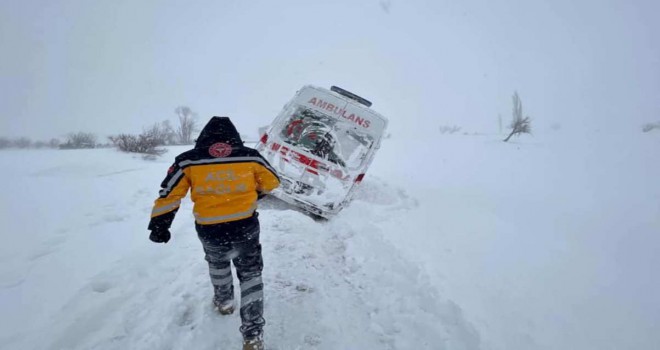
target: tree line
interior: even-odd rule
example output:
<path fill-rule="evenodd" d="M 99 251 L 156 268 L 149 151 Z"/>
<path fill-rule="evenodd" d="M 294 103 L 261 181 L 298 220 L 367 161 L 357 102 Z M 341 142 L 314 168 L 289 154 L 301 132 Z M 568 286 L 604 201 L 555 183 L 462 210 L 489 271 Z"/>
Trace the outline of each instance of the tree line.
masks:
<path fill-rule="evenodd" d="M 188 106 L 179 106 L 175 110 L 178 119 L 178 123 L 176 127 L 172 126 L 169 120 L 154 124 L 146 128 L 139 134 L 121 134 L 110 136 L 109 139 L 115 147 L 124 152 L 139 153 L 150 155 L 160 155 L 166 151 L 161 146 L 169 145 L 188 145 L 193 143 L 193 133 L 197 131 L 198 127 L 196 114 Z"/>
<path fill-rule="evenodd" d="M 168 119 L 145 128 L 138 134 L 125 133 L 109 136 L 107 143 L 100 143 L 95 133 L 83 132 L 76 132 L 66 135 L 63 140 L 53 138 L 47 141 L 35 141 L 26 137 L 13 138 L 0 137 L 0 149 L 14 148 L 19 149 L 41 148 L 64 149 L 78 149 L 108 147 L 117 147 L 120 151 L 157 155 L 162 154 L 165 150 L 159 147 L 167 145 L 188 145 L 193 143 L 193 133 L 198 130 L 197 115 L 188 106 L 179 106 L 174 111 L 177 116 L 177 124 L 173 125 Z"/>

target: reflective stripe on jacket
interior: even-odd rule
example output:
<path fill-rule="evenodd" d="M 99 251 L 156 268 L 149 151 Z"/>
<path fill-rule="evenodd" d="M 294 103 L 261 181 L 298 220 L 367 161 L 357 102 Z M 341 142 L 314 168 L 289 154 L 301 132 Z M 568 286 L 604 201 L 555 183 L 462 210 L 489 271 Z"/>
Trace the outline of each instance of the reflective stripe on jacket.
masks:
<path fill-rule="evenodd" d="M 197 223 L 203 225 L 215 224 L 243 219 L 253 215 L 257 207 L 257 198 L 259 193 L 267 193 L 279 186 L 279 179 L 269 163 L 255 150 L 243 146 L 241 140 L 225 143 L 223 139 L 212 140 L 219 137 L 217 132 L 204 134 L 206 129 L 214 130 L 221 126 L 227 129 L 227 125 L 221 124 L 229 121 L 215 116 L 202 132 L 195 148 L 178 156 L 161 185 L 160 195 L 153 207 L 149 229 L 169 228 L 180 205 L 181 199 L 187 195 L 189 188 L 194 206 L 193 212 Z M 213 141 L 220 141 L 210 145 L 206 145 Z M 214 122 L 222 125 L 211 125 Z"/>
<path fill-rule="evenodd" d="M 271 191 L 279 185 L 279 181 L 274 171 L 262 157 L 234 157 L 210 159 L 203 159 L 194 161 L 186 160 L 175 163 L 171 169 L 172 176 L 167 177 L 160 192 L 161 196 L 155 202 L 151 218 L 171 212 L 178 209 L 182 198 L 191 190 L 191 198 L 195 204 L 193 210 L 197 224 L 213 224 L 243 219 L 252 216 L 257 206 L 257 199 L 258 193 L 266 193 Z"/>

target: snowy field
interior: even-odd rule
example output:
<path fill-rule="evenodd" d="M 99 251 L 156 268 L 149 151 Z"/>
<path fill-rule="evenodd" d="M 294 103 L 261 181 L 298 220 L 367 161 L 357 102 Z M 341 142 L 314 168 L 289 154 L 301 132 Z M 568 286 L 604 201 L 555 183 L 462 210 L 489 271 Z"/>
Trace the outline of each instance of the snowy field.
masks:
<path fill-rule="evenodd" d="M 660 133 L 572 134 L 560 131 L 501 142 L 499 135 L 442 135 L 421 139 L 386 139 L 351 206 L 329 222 L 317 222 L 271 198 L 260 203 L 264 255 L 266 338 L 267 349 L 599 349 L 660 349 L 660 182 Z M 239 316 L 221 317 L 211 309 L 212 292 L 201 247 L 195 233 L 190 201 L 186 201 L 172 226 L 173 238 L 167 245 L 150 243 L 146 227 L 158 186 L 174 156 L 185 148 L 173 148 L 156 162 L 108 149 L 64 151 L 0 151 L 0 181 L 2 226 L 0 252 L 0 349 L 240 349 Z"/>

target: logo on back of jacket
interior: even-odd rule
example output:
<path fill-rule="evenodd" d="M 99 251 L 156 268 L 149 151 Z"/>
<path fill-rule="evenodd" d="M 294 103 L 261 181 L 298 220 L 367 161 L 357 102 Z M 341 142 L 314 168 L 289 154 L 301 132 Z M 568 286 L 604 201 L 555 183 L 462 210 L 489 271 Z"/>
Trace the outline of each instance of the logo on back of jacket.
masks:
<path fill-rule="evenodd" d="M 228 144 L 220 142 L 221 143 L 216 143 L 210 146 L 209 149 L 209 154 L 214 157 L 218 158 L 225 157 L 229 156 L 232 152 L 232 147 Z"/>
<path fill-rule="evenodd" d="M 219 195 L 228 194 L 234 192 L 243 192 L 247 191 L 247 185 L 243 183 L 237 183 L 238 178 L 233 169 L 224 169 L 226 170 L 212 171 L 207 173 L 204 180 L 204 183 L 194 187 L 193 192 L 197 194 L 210 195 Z M 220 142 L 210 146 L 208 151 L 211 156 L 218 158 L 227 157 L 232 153 L 232 148 L 229 144 Z"/>

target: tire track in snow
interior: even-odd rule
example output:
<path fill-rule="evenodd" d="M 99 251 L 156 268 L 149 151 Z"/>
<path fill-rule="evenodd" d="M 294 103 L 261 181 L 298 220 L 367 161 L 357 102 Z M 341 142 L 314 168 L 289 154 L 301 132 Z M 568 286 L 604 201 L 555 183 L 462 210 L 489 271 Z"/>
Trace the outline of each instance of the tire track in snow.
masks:
<path fill-rule="evenodd" d="M 359 188 L 352 205 L 328 224 L 339 227 L 333 230 L 339 232 L 354 232 L 347 237 L 347 265 L 353 273 L 348 275 L 350 281 L 372 310 L 371 315 L 374 327 L 382 330 L 394 349 L 477 349 L 481 348 L 479 335 L 472 325 L 463 317 L 461 308 L 453 302 L 442 297 L 430 282 L 425 270 L 421 269 L 417 264 L 403 257 L 398 248 L 385 239 L 384 234 L 392 235 L 391 222 L 405 222 L 409 211 L 415 211 L 419 204 L 417 200 L 409 196 L 404 189 L 389 184 L 376 177 L 372 177 Z M 406 235 L 408 232 L 396 232 L 393 234 Z"/>
<path fill-rule="evenodd" d="M 293 211 L 268 211 L 261 217 L 264 246 L 272 245 L 277 250 L 267 255 L 266 267 L 275 269 L 280 273 L 270 284 L 290 286 L 289 291 L 277 290 L 276 298 L 268 298 L 266 309 L 270 321 L 271 334 L 283 348 L 340 349 L 480 349 L 479 335 L 463 317 L 460 307 L 451 301 L 442 299 L 419 268 L 403 258 L 397 249 L 383 239 L 381 224 L 388 218 L 404 216 L 406 211 L 417 206 L 416 200 L 407 196 L 404 190 L 383 183 L 375 179 L 356 195 L 356 202 L 339 215 L 326 223 L 318 223 Z M 279 303 L 280 298 L 297 300 L 297 304 Z M 295 293 L 302 284 L 305 293 Z M 288 314 L 292 314 L 292 319 L 283 318 Z"/>

